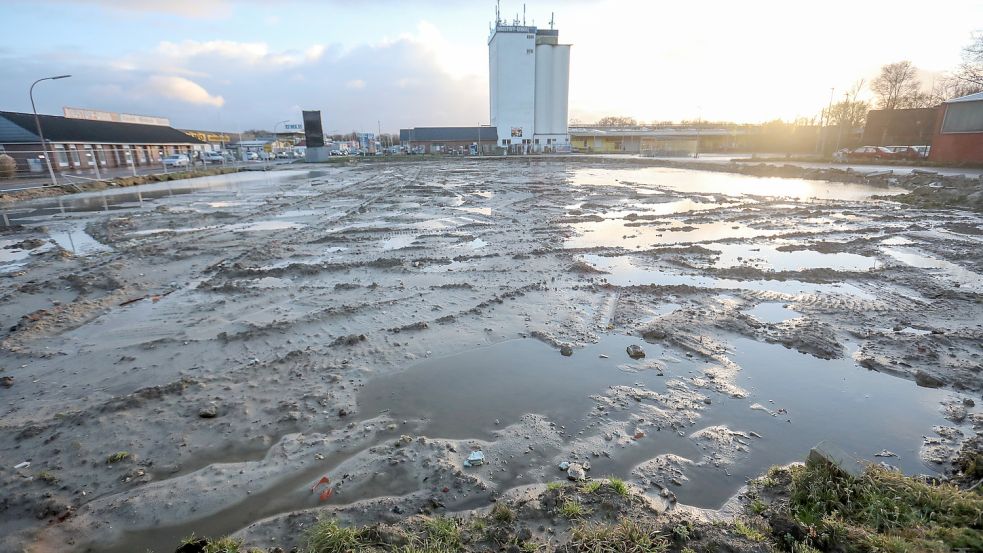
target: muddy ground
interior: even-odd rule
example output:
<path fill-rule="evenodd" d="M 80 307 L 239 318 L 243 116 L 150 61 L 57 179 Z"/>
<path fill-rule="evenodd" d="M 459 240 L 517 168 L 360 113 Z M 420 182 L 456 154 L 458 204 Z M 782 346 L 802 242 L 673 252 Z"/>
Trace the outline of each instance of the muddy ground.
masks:
<path fill-rule="evenodd" d="M 625 477 L 661 509 L 718 509 L 769 465 L 801 460 L 818 440 L 832 441 L 859 457 L 914 473 L 947 475 L 959 446 L 982 427 L 983 218 L 975 211 L 912 201 L 888 180 L 839 182 L 639 166 L 632 162 L 542 159 L 377 164 L 210 177 L 195 186 L 178 184 L 39 200 L 7 208 L 11 225 L 0 237 L 2 431 L 0 441 L 0 551 L 172 551 L 183 536 L 236 534 L 257 547 L 297 546 L 304 527 L 325 514 L 360 523 L 390 521 L 419 512 L 483 509 L 502 493 L 564 478 L 560 462 L 589 462 L 592 474 Z M 959 197 L 979 198 L 979 183 L 958 181 Z M 948 188 L 944 179 L 928 179 L 916 195 Z M 486 464 L 467 468 L 463 461 L 478 448 Z"/>

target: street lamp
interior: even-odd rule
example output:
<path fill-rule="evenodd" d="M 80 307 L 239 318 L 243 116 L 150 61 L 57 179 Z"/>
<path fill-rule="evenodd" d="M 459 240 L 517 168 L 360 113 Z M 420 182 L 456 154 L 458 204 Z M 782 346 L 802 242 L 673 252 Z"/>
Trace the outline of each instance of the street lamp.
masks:
<path fill-rule="evenodd" d="M 57 182 L 46 146 L 40 122 L 33 97 L 33 89 L 35 85 L 42 81 L 49 80 L 56 80 L 71 77 L 71 75 L 59 75 L 36 80 L 31 86 L 29 92 L 34 117 L 38 133 L 41 143 L 50 177 L 52 181 L 52 186 L 57 186 Z"/>
<path fill-rule="evenodd" d="M 285 120 L 279 121 L 274 125 L 274 145 L 272 149 L 275 158 L 276 150 L 276 146 L 278 143 L 278 135 L 276 130 L 278 125 L 288 123 L 290 120 Z"/>

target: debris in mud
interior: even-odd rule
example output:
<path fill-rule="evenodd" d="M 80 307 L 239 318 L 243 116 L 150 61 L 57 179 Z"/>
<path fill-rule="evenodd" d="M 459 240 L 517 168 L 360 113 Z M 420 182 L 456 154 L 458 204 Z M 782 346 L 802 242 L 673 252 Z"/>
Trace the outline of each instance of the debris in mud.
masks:
<path fill-rule="evenodd" d="M 584 468 L 581 464 L 577 463 L 570 463 L 567 469 L 567 478 L 572 481 L 581 481 L 586 479 L 586 472 Z"/>
<path fill-rule="evenodd" d="M 629 357 L 633 359 L 640 359 L 645 357 L 645 353 L 644 349 L 640 346 L 636 344 L 631 345 L 627 346 L 626 350 Z"/>
<path fill-rule="evenodd" d="M 467 458 L 463 463 L 465 467 L 469 467 L 480 466 L 484 464 L 485 460 L 484 453 L 480 450 L 476 450 L 471 452 Z"/>
<path fill-rule="evenodd" d="M 198 415 L 201 418 L 214 418 L 218 416 L 218 406 L 213 402 L 205 406 L 204 406 L 199 410 Z"/>
<path fill-rule="evenodd" d="M 14 376 L 6 376 L 0 377 L 0 386 L 7 388 L 11 388 L 14 383 Z"/>
<path fill-rule="evenodd" d="M 560 346 L 560 351 L 561 355 L 566 356 L 568 357 L 573 355 L 573 347 L 569 344 L 564 344 Z"/>
<path fill-rule="evenodd" d="M 332 346 L 337 346 L 341 345 L 348 346 L 352 346 L 366 340 L 366 336 L 363 334 L 351 334 L 347 335 L 338 337 L 329 344 Z"/>

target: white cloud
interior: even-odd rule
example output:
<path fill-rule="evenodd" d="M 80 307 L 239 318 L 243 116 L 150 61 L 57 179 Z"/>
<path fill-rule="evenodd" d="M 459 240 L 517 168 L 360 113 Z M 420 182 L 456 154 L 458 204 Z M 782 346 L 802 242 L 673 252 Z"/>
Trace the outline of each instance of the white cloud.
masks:
<path fill-rule="evenodd" d="M 366 85 L 365 81 L 361 79 L 354 79 L 346 82 L 345 84 L 346 88 L 358 90 L 360 89 L 364 89 Z"/>
<path fill-rule="evenodd" d="M 157 75 L 151 77 L 148 81 L 149 89 L 158 95 L 188 103 L 202 105 L 209 105 L 219 107 L 223 106 L 226 100 L 221 96 L 209 94 L 207 90 L 193 81 L 182 77 Z"/>
<path fill-rule="evenodd" d="M 179 43 L 165 41 L 160 43 L 157 48 L 157 52 L 168 57 L 184 59 L 200 56 L 216 56 L 251 64 L 260 63 L 270 53 L 267 44 L 259 42 L 255 43 L 250 43 L 220 40 L 201 42 L 193 40 L 187 40 Z"/>

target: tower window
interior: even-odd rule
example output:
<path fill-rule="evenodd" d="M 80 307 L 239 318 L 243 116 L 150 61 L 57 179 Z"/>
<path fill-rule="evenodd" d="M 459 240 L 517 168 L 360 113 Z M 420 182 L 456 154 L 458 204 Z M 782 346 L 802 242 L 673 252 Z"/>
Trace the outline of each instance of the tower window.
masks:
<path fill-rule="evenodd" d="M 526 52 L 528 54 L 532 54 L 534 53 L 534 49 L 527 49 Z"/>

